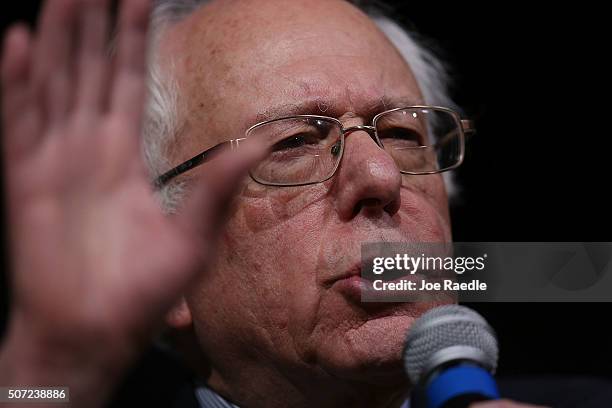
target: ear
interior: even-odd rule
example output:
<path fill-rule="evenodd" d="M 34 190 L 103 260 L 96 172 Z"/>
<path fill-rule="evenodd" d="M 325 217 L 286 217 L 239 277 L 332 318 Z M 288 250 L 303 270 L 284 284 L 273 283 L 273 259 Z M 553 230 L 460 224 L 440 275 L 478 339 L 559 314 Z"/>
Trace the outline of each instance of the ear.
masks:
<path fill-rule="evenodd" d="M 179 301 L 167 312 L 165 319 L 166 324 L 172 328 L 177 329 L 183 329 L 188 327 L 192 325 L 192 315 L 188 305 L 184 297 L 181 297 Z"/>

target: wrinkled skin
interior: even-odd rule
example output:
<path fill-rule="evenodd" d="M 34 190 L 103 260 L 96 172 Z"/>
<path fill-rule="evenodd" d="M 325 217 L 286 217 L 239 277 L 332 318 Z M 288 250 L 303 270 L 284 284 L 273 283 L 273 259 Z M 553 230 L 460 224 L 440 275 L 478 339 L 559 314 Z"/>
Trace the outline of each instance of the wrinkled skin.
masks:
<path fill-rule="evenodd" d="M 187 338 L 192 334 L 197 347 L 192 361 L 207 360 L 198 367 L 213 388 L 244 407 L 394 406 L 400 404 L 408 384 L 401 373 L 400 354 L 405 331 L 431 304 L 361 304 L 350 279 L 339 279 L 358 272 L 362 241 L 451 241 L 446 192 L 440 176 L 402 176 L 388 156 L 361 130 L 347 135 L 343 161 L 332 180 L 307 187 L 274 188 L 257 185 L 244 174 L 264 153 L 254 144 L 192 171 L 192 190 L 177 216 L 166 217 L 157 204 L 140 154 L 139 139 L 144 89 L 148 0 L 122 1 L 115 62 L 107 61 L 104 40 L 108 33 L 108 0 L 48 0 L 35 33 L 23 26 L 13 27 L 6 35 L 2 58 L 2 137 L 6 182 L 13 293 L 9 329 L 0 353 L 0 383 L 4 385 L 42 384 L 71 386 L 72 406 L 101 407 L 126 368 L 154 332 L 163 314 L 176 303 L 166 320 Z M 296 113 L 321 113 L 339 118 L 346 126 L 368 123 L 375 114 L 387 108 L 423 102 L 421 94 L 408 65 L 366 16 L 344 1 L 256 1 L 215 1 L 162 33 L 158 51 L 163 70 L 177 78 L 181 94 L 182 134 L 170 157 L 176 163 L 220 141 L 241 136 L 248 126 L 304 104 Z"/>
<path fill-rule="evenodd" d="M 413 320 L 433 305 L 400 304 L 364 305 L 337 279 L 360 264 L 360 243 L 374 241 L 445 242 L 451 239 L 446 193 L 441 176 L 402 176 L 389 156 L 362 130 L 347 135 L 344 158 L 335 176 L 326 182 L 310 186 L 282 188 L 262 186 L 246 177 L 221 240 L 216 265 L 193 286 L 169 319 L 175 327 L 195 331 L 199 344 L 213 367 L 209 383 L 223 394 L 246 406 L 258 406 L 257 395 L 284 390 L 279 406 L 337 406 L 396 402 L 405 385 L 400 362 L 402 342 Z M 332 1 L 252 2 L 214 2 L 165 32 L 160 49 L 162 61 L 170 61 L 184 98 L 185 128 L 174 158 L 175 163 L 244 130 L 258 121 L 291 113 L 328 115 L 339 118 L 345 126 L 367 124 L 380 110 L 422 102 L 422 95 L 410 69 L 395 49 L 367 17 L 348 3 Z M 206 165 L 197 172 L 206 173 Z"/>

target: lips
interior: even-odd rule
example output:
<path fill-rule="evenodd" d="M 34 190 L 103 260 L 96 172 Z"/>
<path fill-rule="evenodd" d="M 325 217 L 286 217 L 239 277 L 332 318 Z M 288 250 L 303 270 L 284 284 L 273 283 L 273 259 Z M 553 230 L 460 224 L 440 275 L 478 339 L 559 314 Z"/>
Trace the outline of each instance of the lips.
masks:
<path fill-rule="evenodd" d="M 426 278 L 429 280 L 439 280 L 441 275 L 437 273 L 427 275 L 420 273 L 411 274 L 407 271 L 402 274 L 397 274 L 391 279 L 385 279 L 381 276 L 376 276 L 372 279 L 364 278 L 361 274 L 361 264 L 357 264 L 336 278 L 330 280 L 327 287 L 342 294 L 346 299 L 362 308 L 370 310 L 385 308 L 402 303 L 411 303 L 417 301 L 418 296 L 422 296 L 429 301 L 438 301 L 447 297 L 443 292 L 437 293 L 417 292 L 406 289 L 398 290 L 378 290 L 374 289 L 374 281 L 379 279 L 387 283 L 398 283 L 403 280 L 414 281 L 418 287 L 422 284 L 419 282 Z"/>
<path fill-rule="evenodd" d="M 323 283 L 327 287 L 331 287 L 337 282 L 346 279 L 350 279 L 354 277 L 361 277 L 361 263 L 355 263 L 344 272 L 338 275 L 328 279 Z"/>
<path fill-rule="evenodd" d="M 362 291 L 367 290 L 367 285 L 372 283 L 364 279 L 358 274 L 356 275 L 350 275 L 336 280 L 331 287 L 334 290 L 336 290 L 345 296 L 350 300 L 356 303 L 360 303 L 361 299 Z"/>
<path fill-rule="evenodd" d="M 367 302 L 362 302 L 362 294 L 367 293 L 369 299 L 375 299 L 380 298 L 380 302 L 388 302 L 389 298 L 385 298 L 385 293 L 374 289 L 373 281 L 365 278 L 361 275 L 361 263 L 360 263 L 350 268 L 344 273 L 337 277 L 329 281 L 328 287 L 341 293 L 353 302 L 365 305 L 376 303 L 371 301 Z M 414 276 L 407 275 L 398 277 L 392 281 L 397 281 L 408 278 L 412 279 Z"/>

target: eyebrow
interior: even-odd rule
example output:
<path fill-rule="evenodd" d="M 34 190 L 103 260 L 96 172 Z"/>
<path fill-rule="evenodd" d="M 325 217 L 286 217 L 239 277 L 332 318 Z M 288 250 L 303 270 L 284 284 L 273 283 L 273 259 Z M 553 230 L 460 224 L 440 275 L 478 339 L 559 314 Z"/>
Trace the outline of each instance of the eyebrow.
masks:
<path fill-rule="evenodd" d="M 297 103 L 285 103 L 269 107 L 264 110 L 259 112 L 249 120 L 249 126 L 259 122 L 290 116 L 306 114 L 319 115 L 334 117 L 338 117 L 346 113 L 335 104 L 332 100 L 323 98 L 313 98 Z M 366 106 L 358 109 L 356 113 L 366 116 L 373 116 L 378 113 L 395 108 L 412 106 L 424 104 L 422 100 L 407 96 L 393 97 L 385 95 L 378 100 L 374 100 Z"/>

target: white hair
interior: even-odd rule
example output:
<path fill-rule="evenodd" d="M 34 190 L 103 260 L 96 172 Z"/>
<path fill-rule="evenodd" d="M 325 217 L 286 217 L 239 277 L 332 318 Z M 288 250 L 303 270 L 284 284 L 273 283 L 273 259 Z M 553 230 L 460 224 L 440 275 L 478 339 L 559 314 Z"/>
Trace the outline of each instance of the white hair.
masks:
<path fill-rule="evenodd" d="M 143 145 L 145 161 L 153 178 L 172 168 L 169 158 L 169 152 L 180 133 L 181 127 L 179 90 L 171 69 L 166 69 L 162 72 L 158 63 L 155 49 L 159 36 L 163 29 L 181 20 L 211 0 L 156 0 L 152 14 L 148 83 L 149 97 L 145 110 L 143 130 Z M 351 2 L 368 14 L 379 28 L 396 48 L 409 66 L 418 84 L 426 104 L 457 108 L 448 93 L 450 78 L 444 65 L 436 55 L 420 43 L 415 33 L 409 32 L 383 13 L 381 9 L 366 1 L 353 0 Z M 185 189 L 185 182 L 170 182 L 160 188 L 159 197 L 163 209 L 168 212 L 174 212 L 181 200 Z M 446 172 L 444 176 L 448 192 L 451 197 L 456 189 L 451 179 L 450 173 Z"/>

